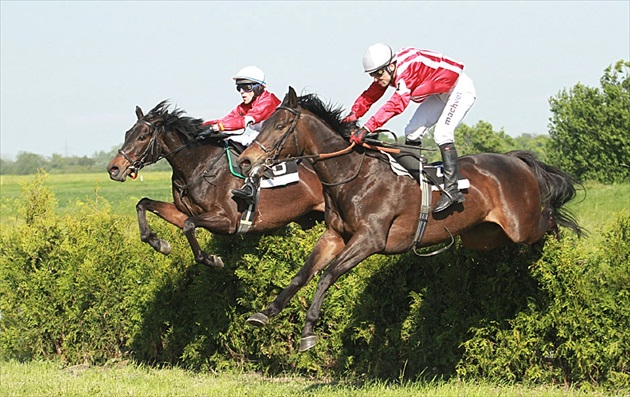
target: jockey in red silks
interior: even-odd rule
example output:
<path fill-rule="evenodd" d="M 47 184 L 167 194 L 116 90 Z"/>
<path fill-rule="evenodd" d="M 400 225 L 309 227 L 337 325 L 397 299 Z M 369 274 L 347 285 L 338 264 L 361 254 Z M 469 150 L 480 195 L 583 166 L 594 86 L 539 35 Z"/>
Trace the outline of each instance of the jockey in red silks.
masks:
<path fill-rule="evenodd" d="M 202 125 L 208 127 L 209 132 L 236 132 L 226 139 L 228 139 L 247 146 L 256 138 L 262 126 L 262 122 L 270 116 L 281 102 L 274 94 L 266 90 L 266 84 L 264 72 L 255 66 L 248 66 L 241 69 L 234 78 L 236 85 L 236 90 L 241 94 L 242 102 L 237 107 L 221 119 L 205 121 Z M 259 184 L 259 177 L 248 177 L 241 189 L 232 190 L 234 196 L 243 199 L 249 203 L 253 203 Z"/>
<path fill-rule="evenodd" d="M 395 55 L 389 46 L 379 43 L 369 47 L 363 58 L 363 68 L 375 81 L 358 97 L 344 121 L 354 121 L 363 116 L 375 102 L 379 100 L 390 86 L 395 88 L 393 95 L 362 127 L 351 135 L 350 141 L 361 144 L 367 133 L 374 131 L 382 126 L 393 117 L 403 112 L 411 101 L 418 103 L 418 107 L 405 128 L 406 144 L 420 145 L 422 137 L 430 127 L 435 126 L 434 138 L 440 149 L 443 161 L 445 182 L 444 192 L 433 211 L 439 212 L 447 208 L 452 204 L 464 202 L 464 195 L 458 190 L 457 174 L 458 170 L 456 150 L 454 144 L 454 132 L 476 99 L 476 93 L 472 80 L 463 73 L 464 65 L 433 51 L 410 48 L 403 48 Z"/>

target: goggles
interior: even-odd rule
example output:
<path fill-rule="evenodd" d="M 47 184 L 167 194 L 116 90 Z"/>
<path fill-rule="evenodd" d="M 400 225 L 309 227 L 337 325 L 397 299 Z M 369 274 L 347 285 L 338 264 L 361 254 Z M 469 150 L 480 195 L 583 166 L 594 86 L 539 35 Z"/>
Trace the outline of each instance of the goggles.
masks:
<path fill-rule="evenodd" d="M 254 89 L 260 85 L 260 84 L 243 83 L 241 84 L 236 84 L 236 90 L 239 92 L 243 91 L 244 92 L 248 93 L 253 91 Z"/>
<path fill-rule="evenodd" d="M 369 77 L 370 76 L 374 78 L 378 78 L 382 76 L 385 72 L 386 67 L 384 67 L 382 68 L 377 70 L 373 72 L 369 73 Z"/>

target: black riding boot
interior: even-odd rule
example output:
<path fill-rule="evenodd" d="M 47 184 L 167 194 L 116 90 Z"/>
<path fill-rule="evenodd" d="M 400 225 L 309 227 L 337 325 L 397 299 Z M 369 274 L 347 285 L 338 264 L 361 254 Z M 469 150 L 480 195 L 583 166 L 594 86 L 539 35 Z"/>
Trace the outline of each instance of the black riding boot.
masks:
<path fill-rule="evenodd" d="M 249 204 L 253 204 L 255 200 L 257 189 L 258 191 L 259 181 L 260 179 L 257 177 L 247 177 L 244 184 L 241 189 L 236 189 L 232 190 L 232 194 L 236 197 L 242 199 Z"/>
<path fill-rule="evenodd" d="M 458 188 L 458 165 L 457 161 L 458 157 L 455 147 L 453 143 L 448 143 L 440 146 L 440 149 L 443 161 L 444 187 L 444 192 L 433 210 L 433 214 L 444 210 L 453 204 L 464 202 L 464 197 Z"/>

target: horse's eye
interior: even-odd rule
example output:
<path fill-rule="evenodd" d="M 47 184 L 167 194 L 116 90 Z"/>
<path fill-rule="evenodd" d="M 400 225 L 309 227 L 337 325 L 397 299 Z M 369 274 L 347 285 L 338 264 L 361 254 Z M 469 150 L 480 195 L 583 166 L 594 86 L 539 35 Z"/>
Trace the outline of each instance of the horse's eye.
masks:
<path fill-rule="evenodd" d="M 147 135 L 145 134 L 141 134 L 138 138 L 139 141 L 144 141 L 147 137 Z"/>
<path fill-rule="evenodd" d="M 276 130 L 283 130 L 285 128 L 285 124 L 281 123 L 281 124 L 276 125 Z"/>

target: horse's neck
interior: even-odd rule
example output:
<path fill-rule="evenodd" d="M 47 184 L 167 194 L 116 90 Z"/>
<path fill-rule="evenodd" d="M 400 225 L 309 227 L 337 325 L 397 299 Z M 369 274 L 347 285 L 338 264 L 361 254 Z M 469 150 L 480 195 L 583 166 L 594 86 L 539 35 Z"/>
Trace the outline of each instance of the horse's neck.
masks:
<path fill-rule="evenodd" d="M 314 163 L 314 168 L 320 179 L 325 183 L 334 183 L 338 181 L 347 179 L 356 173 L 361 164 L 362 159 L 362 155 L 352 150 L 351 152 L 322 160 L 319 160 Z M 323 122 L 319 122 L 317 126 L 317 131 L 309 134 L 311 138 L 304 150 L 305 154 L 310 155 L 334 153 L 345 149 L 349 146 L 349 142 Z"/>
<path fill-rule="evenodd" d="M 168 139 L 163 144 L 163 155 L 172 167 L 174 174 L 179 175 L 185 179 L 188 179 L 198 174 L 200 170 L 207 168 L 209 164 L 223 154 L 224 148 L 218 145 L 212 144 L 200 144 L 193 142 L 187 144 L 179 139 Z"/>

